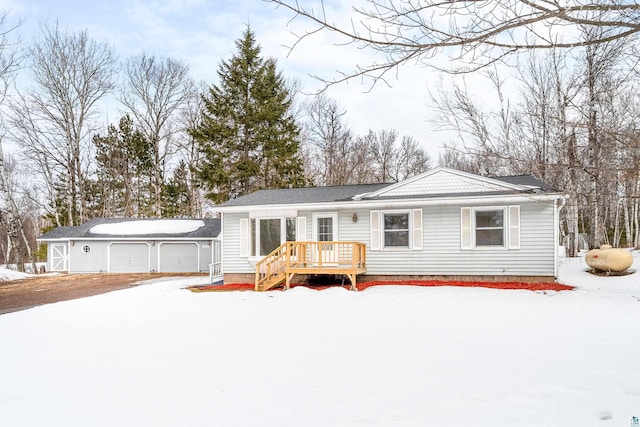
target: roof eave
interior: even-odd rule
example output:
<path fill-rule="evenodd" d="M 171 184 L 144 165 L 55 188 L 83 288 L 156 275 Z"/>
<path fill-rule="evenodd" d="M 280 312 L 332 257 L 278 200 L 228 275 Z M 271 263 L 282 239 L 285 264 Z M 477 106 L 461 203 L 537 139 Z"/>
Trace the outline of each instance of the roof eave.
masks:
<path fill-rule="evenodd" d="M 357 207 L 374 208 L 399 207 L 421 205 L 446 205 L 470 203 L 494 203 L 507 202 L 512 203 L 526 201 L 551 201 L 566 198 L 567 196 L 561 193 L 513 193 L 515 194 L 485 195 L 472 195 L 460 197 L 453 197 L 449 196 L 439 197 L 422 197 L 402 199 L 376 199 L 354 200 L 335 202 L 300 203 L 261 205 L 231 206 L 217 209 L 221 213 L 241 213 L 256 210 L 269 210 L 274 211 L 290 209 L 305 210 L 312 210 L 321 209 L 325 210 L 351 208 Z"/>
<path fill-rule="evenodd" d="M 81 240 L 104 241 L 116 240 L 120 241 L 125 240 L 131 241 L 152 240 L 161 240 L 165 241 L 174 240 L 200 240 L 205 241 L 218 238 L 220 233 L 216 236 L 202 237 L 176 236 L 169 237 L 165 236 L 101 236 L 97 237 L 91 236 L 71 236 L 55 238 L 37 238 L 36 241 L 41 242 L 65 242 L 73 240 Z"/>

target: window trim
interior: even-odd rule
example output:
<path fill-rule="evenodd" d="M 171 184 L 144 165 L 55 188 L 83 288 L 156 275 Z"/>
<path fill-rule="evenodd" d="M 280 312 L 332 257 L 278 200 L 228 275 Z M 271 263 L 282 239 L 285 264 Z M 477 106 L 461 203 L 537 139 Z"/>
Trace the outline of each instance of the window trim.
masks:
<path fill-rule="evenodd" d="M 460 249 L 463 251 L 508 251 L 520 249 L 520 234 L 521 230 L 520 205 L 499 205 L 495 206 L 465 206 L 460 208 Z M 503 223 L 502 227 L 503 237 L 503 246 L 496 245 L 478 246 L 476 240 L 476 212 L 498 211 L 503 210 Z M 513 224 L 511 220 L 511 214 L 517 218 L 517 224 Z"/>
<path fill-rule="evenodd" d="M 257 216 L 251 217 L 248 221 L 248 249 L 249 249 L 247 258 L 251 260 L 259 260 L 265 257 L 267 255 L 260 255 L 260 244 L 259 240 L 260 232 L 260 222 L 263 220 L 274 220 L 276 219 L 280 221 L 280 245 L 286 242 L 287 234 L 287 220 L 292 218 L 295 229 L 296 240 L 300 234 L 298 228 L 299 224 L 297 216 L 291 216 L 271 215 L 269 216 Z"/>
<path fill-rule="evenodd" d="M 509 227 L 508 224 L 508 211 L 506 206 L 479 206 L 471 209 L 472 215 L 471 214 L 472 223 L 473 249 L 482 251 L 483 250 L 504 250 L 508 249 L 507 240 L 509 237 L 507 233 Z M 478 245 L 477 238 L 478 226 L 476 223 L 476 212 L 497 212 L 502 210 L 502 245 Z M 497 230 L 499 227 L 484 227 L 480 230 Z"/>

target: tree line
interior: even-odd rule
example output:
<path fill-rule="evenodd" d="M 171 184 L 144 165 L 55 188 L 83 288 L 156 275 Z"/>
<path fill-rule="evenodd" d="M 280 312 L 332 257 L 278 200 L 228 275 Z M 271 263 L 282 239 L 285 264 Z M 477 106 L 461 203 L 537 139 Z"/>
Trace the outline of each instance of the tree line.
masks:
<path fill-rule="evenodd" d="M 459 78 L 453 82 L 447 81 L 430 95 L 434 105 L 433 126 L 455 132 L 456 138 L 442 153 L 439 163 L 485 175 L 532 174 L 569 195 L 568 203 L 561 212 L 561 234 L 569 255 L 575 254 L 583 242 L 594 248 L 604 243 L 640 248 L 640 103 L 638 97 L 640 51 L 638 45 L 640 3 L 609 0 L 587 3 L 573 0 L 545 1 L 471 2 L 464 0 L 414 2 L 407 0 L 364 0 L 353 6 L 351 20 L 342 25 L 329 4 L 298 0 L 269 0 L 305 23 L 291 47 L 302 48 L 305 39 L 324 31 L 340 37 L 339 46 L 352 45 L 376 54 L 370 64 L 358 64 L 355 69 L 339 71 L 337 77 L 323 79 L 328 86 L 357 78 L 376 85 L 409 61 L 451 73 Z M 494 107 L 489 107 L 460 76 L 481 72 L 494 95 Z"/>
<path fill-rule="evenodd" d="M 585 242 L 590 247 L 609 245 L 640 248 L 640 99 L 637 95 L 640 75 L 636 69 L 637 56 L 629 47 L 628 40 L 617 39 L 606 43 L 592 44 L 570 53 L 557 50 L 530 53 L 522 58 L 516 74 L 509 82 L 516 88 L 506 89 L 507 75 L 494 69 L 483 70 L 484 77 L 495 95 L 494 108 L 481 105 L 466 84 L 457 84 L 435 91 L 431 95 L 436 111 L 432 119 L 433 125 L 458 132 L 457 143 L 447 145 L 440 163 L 477 173 L 498 175 L 513 174 L 532 174 L 567 194 L 569 198 L 561 213 L 561 231 L 568 253 L 575 254 Z M 587 40 L 603 37 L 602 33 L 585 31 L 582 36 Z"/>
<path fill-rule="evenodd" d="M 69 32 L 55 22 L 42 25 L 39 36 L 27 47 L 11 42 L 12 29 L 5 14 L 0 23 L 0 75 L 3 115 L 0 147 L 10 144 L 17 149 L 0 154 L 0 263 L 35 263 L 42 255 L 34 240 L 47 228 L 78 225 L 97 217 L 203 217 L 211 214 L 213 205 L 259 189 L 392 181 L 425 171 L 431 166 L 429 155 L 409 136 L 400 137 L 396 130 L 372 130 L 361 136 L 350 131 L 344 110 L 333 100 L 323 95 L 303 101 L 296 82 L 286 78 L 277 67 L 277 60 L 263 56 L 254 32 L 248 26 L 235 43 L 236 50 L 230 58 L 220 60 L 214 84 L 197 82 L 189 76 L 189 65 L 174 59 L 145 53 L 121 60 L 108 45 L 93 40 L 86 31 Z M 107 123 L 104 105 L 117 105 L 121 115 L 115 122 Z M 14 81 L 29 82 L 11 91 Z"/>

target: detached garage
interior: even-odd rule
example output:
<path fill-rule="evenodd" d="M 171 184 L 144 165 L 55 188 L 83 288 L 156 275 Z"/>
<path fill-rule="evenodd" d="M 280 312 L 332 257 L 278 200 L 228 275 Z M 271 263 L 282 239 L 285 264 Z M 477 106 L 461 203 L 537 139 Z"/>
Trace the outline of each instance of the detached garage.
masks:
<path fill-rule="evenodd" d="M 42 235 L 38 240 L 48 245 L 48 271 L 56 271 L 74 273 L 94 273 L 98 272 L 113 273 L 170 272 L 201 273 L 210 271 L 210 265 L 220 259 L 220 219 L 108 219 L 95 219 L 80 226 L 56 228 Z"/>

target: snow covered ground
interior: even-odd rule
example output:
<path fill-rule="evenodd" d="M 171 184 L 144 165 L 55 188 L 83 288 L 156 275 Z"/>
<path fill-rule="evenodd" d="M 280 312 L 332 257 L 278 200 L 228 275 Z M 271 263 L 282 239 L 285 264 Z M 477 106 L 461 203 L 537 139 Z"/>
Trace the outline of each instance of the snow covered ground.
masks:
<path fill-rule="evenodd" d="M 18 280 L 26 278 L 31 276 L 29 274 L 5 268 L 0 268 L 0 282 L 5 281 Z"/>
<path fill-rule="evenodd" d="M 14 426 L 511 426 L 630 426 L 634 416 L 640 417 L 640 272 L 624 277 L 598 278 L 587 273 L 583 259 L 564 259 L 561 268 L 561 282 L 577 286 L 575 291 L 541 292 L 465 288 L 373 287 L 357 293 L 338 288 L 319 292 L 299 287 L 286 292 L 192 293 L 181 288 L 204 281 L 200 278 L 162 281 L 93 297 L 53 304 L 0 316 L 0 426 Z M 640 259 L 636 252 L 633 269 L 640 270 Z"/>

